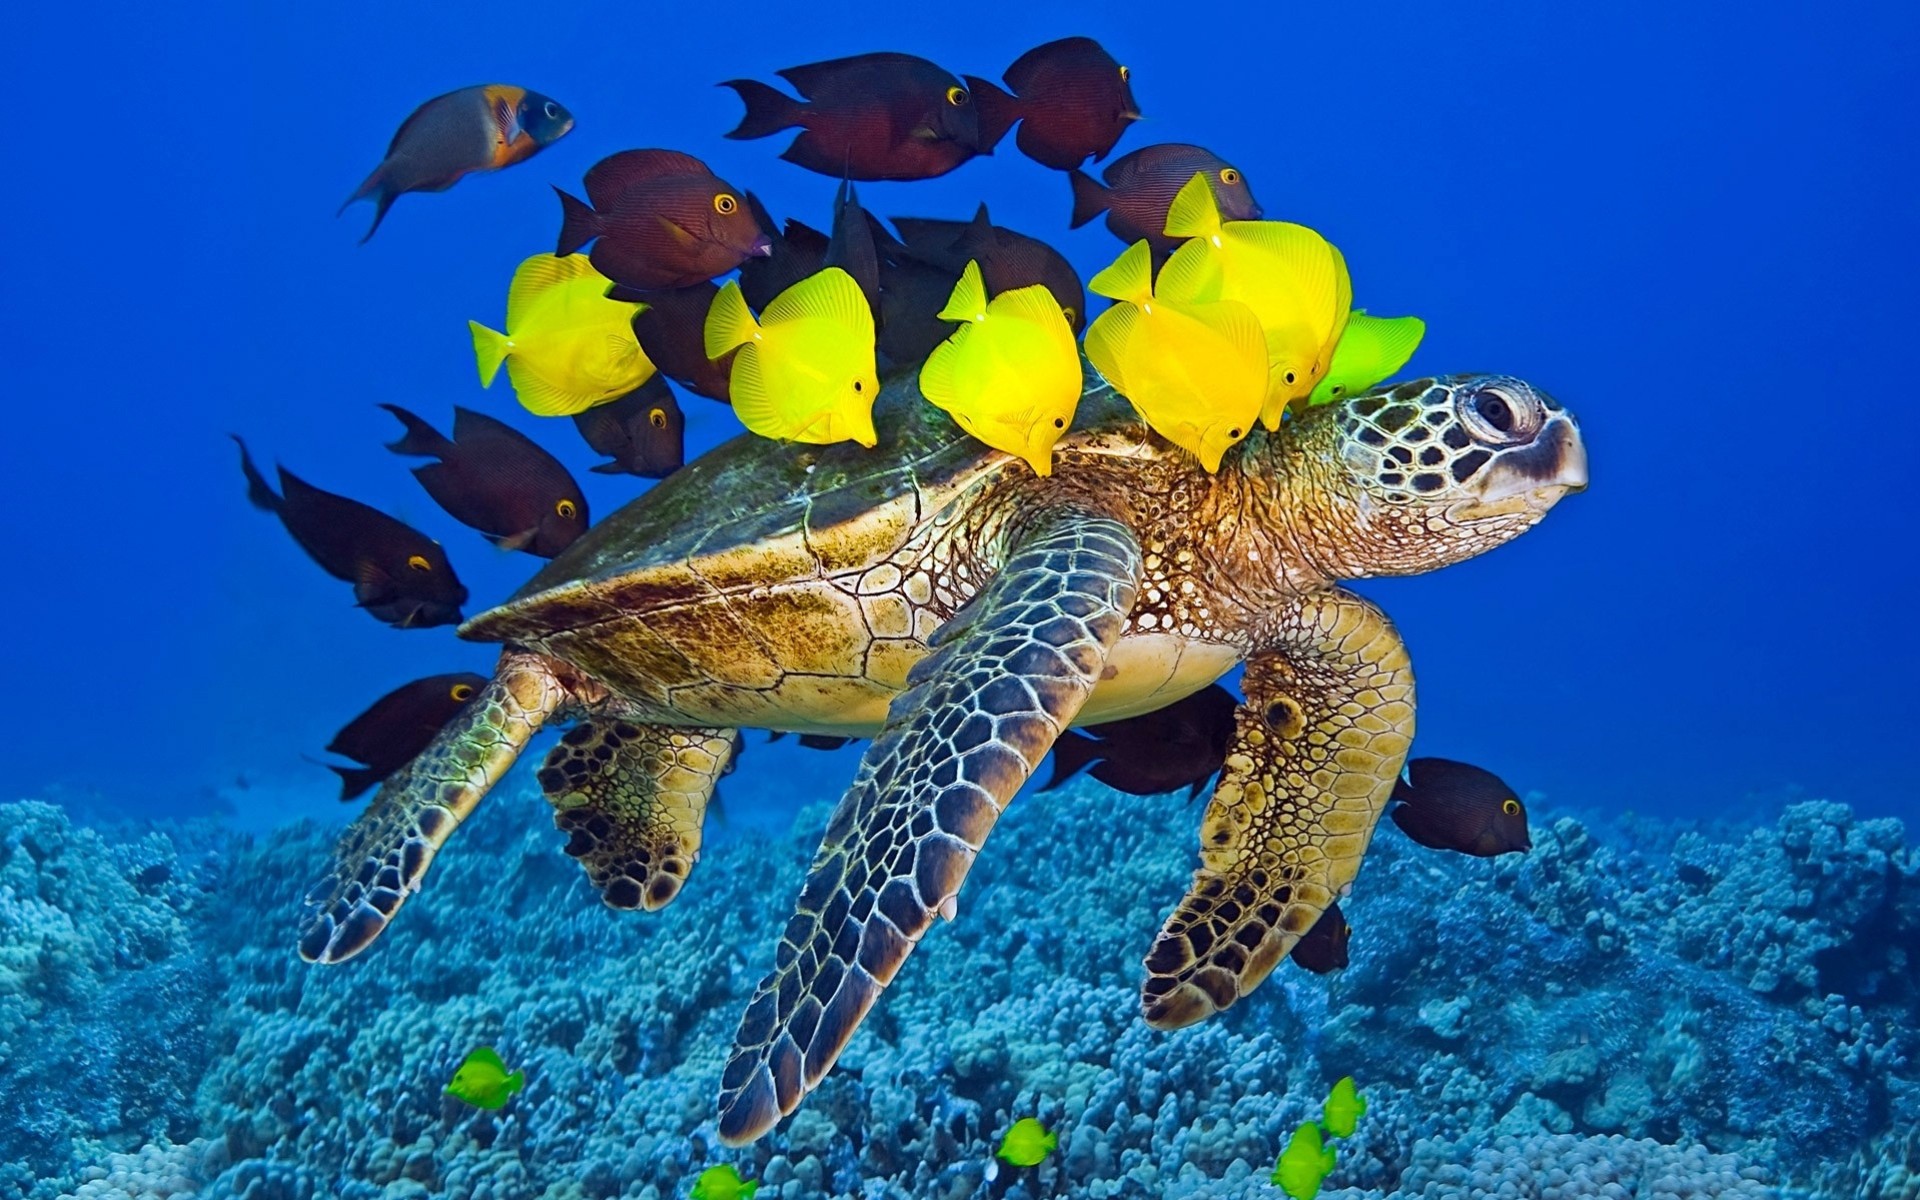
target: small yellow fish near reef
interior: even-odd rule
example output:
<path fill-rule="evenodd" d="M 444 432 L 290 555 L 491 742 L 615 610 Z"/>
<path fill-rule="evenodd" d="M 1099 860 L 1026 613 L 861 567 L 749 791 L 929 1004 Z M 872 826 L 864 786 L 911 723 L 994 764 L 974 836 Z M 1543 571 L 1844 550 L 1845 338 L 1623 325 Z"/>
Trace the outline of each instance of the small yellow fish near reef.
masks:
<path fill-rule="evenodd" d="M 970 260 L 939 318 L 966 323 L 946 341 L 937 346 L 919 373 L 921 393 L 932 403 L 951 414 L 966 432 L 988 445 L 1026 460 L 1040 477 L 1050 475 L 1053 446 L 1070 426 L 1082 391 L 1083 373 L 1074 333 L 1053 293 L 1043 283 L 1010 290 L 988 300 L 979 263 Z"/>
<path fill-rule="evenodd" d="M 722 1164 L 705 1169 L 697 1178 L 690 1193 L 690 1200 L 751 1200 L 759 1186 L 759 1181 L 744 1181 L 733 1164 Z"/>
<path fill-rule="evenodd" d="M 1244 302 L 1256 313 L 1265 335 L 1269 373 L 1268 396 L 1259 418 L 1269 431 L 1277 428 L 1288 405 L 1304 402 L 1329 367 L 1349 317 L 1352 284 L 1342 255 L 1317 232 L 1298 224 L 1269 221 L 1223 221 L 1212 189 L 1204 176 L 1195 175 L 1176 196 L 1167 219 L 1166 234 L 1188 239 L 1167 262 L 1157 293 L 1164 299 L 1190 302 L 1220 300 Z M 1219 265 L 1218 274 L 1193 270 L 1193 259 L 1211 259 Z"/>
<path fill-rule="evenodd" d="M 736 348 L 729 389 L 734 410 L 748 430 L 769 438 L 826 445 L 852 439 L 869 448 L 877 442 L 871 411 L 879 390 L 875 356 L 875 324 L 867 298 L 851 275 L 837 267 L 828 267 L 795 283 L 775 297 L 756 321 L 735 281 L 729 281 L 715 297 L 704 326 L 705 354 L 713 360 Z"/>
<path fill-rule="evenodd" d="M 1270 1177 L 1293 1200 L 1312 1200 L 1319 1192 L 1325 1178 L 1334 1168 L 1336 1159 L 1335 1152 L 1324 1145 L 1320 1127 L 1314 1122 L 1305 1122 L 1298 1127 L 1281 1155 Z"/>
<path fill-rule="evenodd" d="M 1358 1120 L 1367 1110 L 1367 1102 L 1358 1092 L 1354 1079 L 1350 1075 L 1341 1078 L 1334 1086 L 1323 1108 L 1321 1124 L 1329 1135 L 1342 1138 L 1353 1136 Z"/>
<path fill-rule="evenodd" d="M 1340 339 L 1326 374 L 1315 386 L 1308 399 L 1308 406 L 1334 403 L 1366 391 L 1395 373 L 1408 361 L 1424 336 L 1425 324 L 1419 317 L 1380 318 L 1366 314 L 1364 310 L 1354 310 Z"/>
<path fill-rule="evenodd" d="M 646 305 L 606 299 L 610 282 L 593 268 L 586 255 L 555 256 L 543 253 L 524 260 L 516 270 L 508 293 L 505 334 L 469 321 L 481 382 L 490 387 L 504 361 L 520 404 L 541 416 L 572 415 L 632 392 L 654 374 L 655 366 L 640 349 L 631 322 Z"/>
<path fill-rule="evenodd" d="M 515 1071 L 509 1074 L 500 1056 L 491 1047 L 482 1047 L 470 1052 L 455 1073 L 445 1092 L 474 1106 L 496 1111 L 506 1104 L 507 1100 L 524 1087 L 524 1071 Z"/>
<path fill-rule="evenodd" d="M 1034 1167 L 1056 1148 L 1058 1139 L 1056 1133 L 1047 1130 L 1037 1118 L 1028 1117 L 1017 1120 L 1003 1137 L 1001 1144 L 996 1153 L 998 1157 L 1015 1167 Z"/>
<path fill-rule="evenodd" d="M 1196 456 L 1207 471 L 1216 473 L 1227 449 L 1247 436 L 1261 413 L 1267 392 L 1267 349 L 1260 322 L 1248 306 L 1235 301 L 1169 303 L 1154 292 L 1150 245 L 1144 240 L 1135 243 L 1088 284 L 1093 292 L 1119 300 L 1091 324 L 1084 339 L 1088 358 L 1155 431 Z M 1172 260 L 1161 272 L 1161 291 L 1171 286 L 1194 292 L 1217 290 L 1217 262 L 1191 255 L 1174 276 Z"/>

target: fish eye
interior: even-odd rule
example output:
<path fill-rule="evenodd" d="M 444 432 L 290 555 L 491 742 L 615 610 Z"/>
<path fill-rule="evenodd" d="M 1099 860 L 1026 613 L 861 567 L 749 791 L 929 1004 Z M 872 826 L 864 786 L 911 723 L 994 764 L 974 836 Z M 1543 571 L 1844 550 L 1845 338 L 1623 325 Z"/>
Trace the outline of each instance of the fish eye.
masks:
<path fill-rule="evenodd" d="M 1350 924 L 1343 924 L 1342 935 L 1344 937 L 1351 937 L 1352 929 Z"/>
<path fill-rule="evenodd" d="M 855 380 L 853 383 L 853 390 L 857 393 L 863 391 L 863 383 L 859 380 Z"/>
<path fill-rule="evenodd" d="M 410 556 L 407 560 L 408 567 L 414 570 L 426 572 L 431 570 L 431 564 L 428 559 L 421 555 L 416 554 Z"/>
<path fill-rule="evenodd" d="M 547 101 L 544 105 L 544 115 L 550 119 L 557 118 L 559 114 L 558 106 L 553 101 Z"/>
<path fill-rule="evenodd" d="M 1125 65 L 1120 65 L 1119 70 L 1120 79 L 1124 83 L 1130 81 L 1130 69 Z"/>
<path fill-rule="evenodd" d="M 1506 815 L 1515 816 L 1520 814 L 1522 807 L 1519 801 L 1514 798 L 1510 797 L 1502 803 L 1502 810 Z"/>
<path fill-rule="evenodd" d="M 1056 429 L 1065 429 L 1065 419 L 1056 417 L 1053 424 Z"/>
<path fill-rule="evenodd" d="M 1296 373 L 1290 370 L 1283 375 L 1284 382 L 1289 385 L 1295 384 L 1296 378 Z"/>
<path fill-rule="evenodd" d="M 1237 427 L 1229 429 L 1229 437 L 1236 440 L 1243 436 L 1243 430 Z"/>
<path fill-rule="evenodd" d="M 563 518 L 568 519 L 574 518 L 578 512 L 577 506 L 571 499 L 563 498 L 557 502 L 555 509 L 556 513 Z"/>
<path fill-rule="evenodd" d="M 648 412 L 648 423 L 655 429 L 667 429 L 668 421 L 663 408 L 655 407 Z"/>
<path fill-rule="evenodd" d="M 723 216 L 731 215 L 738 210 L 739 204 L 737 198 L 730 194 L 722 192 L 714 196 L 712 206 L 717 213 Z"/>
<path fill-rule="evenodd" d="M 1224 169 L 1218 174 L 1223 185 L 1232 186 L 1241 182 L 1241 174 L 1234 168 L 1229 167 Z"/>
<path fill-rule="evenodd" d="M 1078 319 L 1078 315 L 1076 309 L 1072 306 L 1063 306 L 1062 311 L 1063 315 L 1070 326 L 1076 323 Z"/>
<path fill-rule="evenodd" d="M 451 699 L 457 702 L 464 702 L 471 698 L 474 693 L 473 686 L 463 683 L 458 683 L 452 687 L 449 694 Z"/>
<path fill-rule="evenodd" d="M 1343 396 L 1346 390 L 1344 385 L 1335 384 L 1330 387 L 1329 391 L 1332 396 L 1336 398 Z"/>
<path fill-rule="evenodd" d="M 968 102 L 969 96 L 965 89 L 958 86 L 950 86 L 946 92 L 946 99 L 949 104 L 956 107 L 964 106 Z"/>

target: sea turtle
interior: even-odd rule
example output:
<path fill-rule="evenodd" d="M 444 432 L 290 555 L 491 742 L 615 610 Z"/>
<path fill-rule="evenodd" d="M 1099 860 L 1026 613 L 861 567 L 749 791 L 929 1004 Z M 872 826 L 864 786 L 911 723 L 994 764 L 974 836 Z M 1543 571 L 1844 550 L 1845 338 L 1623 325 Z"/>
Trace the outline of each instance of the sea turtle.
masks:
<path fill-rule="evenodd" d="M 1576 421 L 1548 395 L 1510 376 L 1457 376 L 1399 384 L 1249 434 L 1214 475 L 1155 435 L 1092 373 L 1077 427 L 1061 441 L 1050 477 L 970 439 L 899 378 L 879 398 L 878 447 L 786 445 L 746 435 L 702 457 L 588 532 L 505 604 L 466 623 L 463 636 L 506 644 L 493 680 L 417 759 L 388 779 L 345 837 L 298 945 L 306 960 L 339 963 L 368 947 L 416 888 L 440 847 L 548 720 L 576 721 L 538 773 L 560 829 L 610 906 L 655 909 L 675 898 L 697 858 L 705 806 L 743 727 L 874 737 L 834 813 L 767 976 L 746 1009 L 721 1080 L 718 1133 L 730 1145 L 759 1138 L 816 1086 L 936 915 L 954 917 L 956 894 L 996 819 L 1065 727 L 1147 713 L 1246 665 L 1233 743 L 1201 825 L 1200 869 L 1145 957 L 1144 1017 L 1162 1029 L 1194 1023 L 1252 991 L 1354 877 L 1411 742 L 1415 704 L 1408 655 L 1386 616 L 1338 581 L 1431 571 L 1516 537 L 1588 478 Z"/>

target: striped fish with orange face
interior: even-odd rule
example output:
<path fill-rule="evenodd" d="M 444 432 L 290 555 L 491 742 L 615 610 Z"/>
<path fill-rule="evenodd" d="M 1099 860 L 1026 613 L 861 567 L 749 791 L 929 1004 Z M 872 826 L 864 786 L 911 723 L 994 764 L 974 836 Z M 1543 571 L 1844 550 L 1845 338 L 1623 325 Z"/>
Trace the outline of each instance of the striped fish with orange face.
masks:
<path fill-rule="evenodd" d="M 341 213 L 354 202 L 368 198 L 376 202 L 376 218 L 361 242 L 370 239 L 399 195 L 408 192 L 435 192 L 447 190 L 469 173 L 494 170 L 524 161 L 574 128 L 574 117 L 559 103 L 539 93 L 513 85 L 489 84 L 465 88 L 429 100 L 414 111 L 396 133 L 383 160 L 340 208 Z"/>

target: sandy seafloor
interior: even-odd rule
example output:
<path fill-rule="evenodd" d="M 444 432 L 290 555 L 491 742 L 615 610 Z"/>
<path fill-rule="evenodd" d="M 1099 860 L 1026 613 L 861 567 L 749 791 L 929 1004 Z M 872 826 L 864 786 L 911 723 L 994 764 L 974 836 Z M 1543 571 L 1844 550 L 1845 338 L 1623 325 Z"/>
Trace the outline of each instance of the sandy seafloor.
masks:
<path fill-rule="evenodd" d="M 703 858 L 677 902 L 656 916 L 608 911 L 569 859 L 526 770 L 484 803 L 375 951 L 339 968 L 307 967 L 292 952 L 302 893 L 323 867 L 334 831 L 311 821 L 252 836 L 212 824 L 80 827 L 60 808 L 33 800 L 0 806 L 0 1196 L 543 1199 L 684 1197 L 703 1166 L 734 1160 L 766 1197 L 1280 1197 L 1266 1178 L 1279 1147 L 1340 1074 L 1354 1074 L 1373 1104 L 1323 1192 L 1327 1197 L 1920 1197 L 1920 861 L 1900 823 L 1814 800 L 1776 807 L 1749 825 L 1581 817 L 1533 796 L 1534 851 L 1489 862 L 1420 849 L 1384 821 L 1346 910 L 1354 929 L 1351 967 L 1325 979 L 1286 964 L 1250 999 L 1196 1028 L 1162 1035 L 1138 1018 L 1139 957 L 1187 882 L 1200 807 L 1179 797 L 1131 798 L 1087 781 L 1015 801 L 964 887 L 957 921 L 930 932 L 825 1083 L 778 1131 L 741 1152 L 718 1146 L 712 1108 L 721 1061 L 749 992 L 766 966 L 828 808 L 801 808 L 787 833 L 712 821 Z M 482 1112 L 441 1094 L 455 1064 L 476 1044 L 494 1044 L 529 1082 L 502 1112 Z M 1037 1169 L 986 1171 L 1000 1132 L 1026 1114 L 1059 1131 L 1059 1151 Z M 853 758 L 823 758 L 823 780 Z"/>

